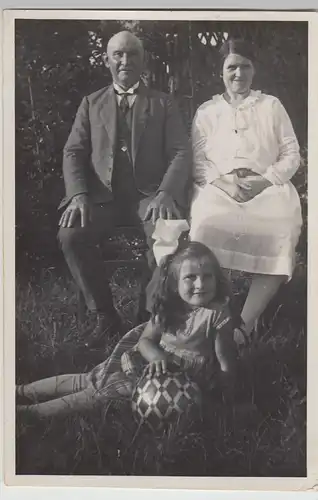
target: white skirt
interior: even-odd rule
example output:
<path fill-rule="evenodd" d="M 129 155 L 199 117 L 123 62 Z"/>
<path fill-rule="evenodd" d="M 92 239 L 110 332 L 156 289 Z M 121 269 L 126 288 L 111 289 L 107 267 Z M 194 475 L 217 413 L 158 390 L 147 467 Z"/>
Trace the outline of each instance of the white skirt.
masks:
<path fill-rule="evenodd" d="M 220 189 L 210 184 L 203 187 L 195 187 L 190 213 L 191 223 L 190 236 L 191 240 L 202 242 L 214 252 L 220 263 L 221 267 L 253 273 L 280 275 L 286 275 L 290 279 L 293 272 L 295 260 L 295 250 L 300 234 L 302 223 L 300 200 L 297 192 L 292 183 L 288 182 L 283 185 L 274 185 L 264 190 L 250 201 L 242 203 L 237 202 Z"/>

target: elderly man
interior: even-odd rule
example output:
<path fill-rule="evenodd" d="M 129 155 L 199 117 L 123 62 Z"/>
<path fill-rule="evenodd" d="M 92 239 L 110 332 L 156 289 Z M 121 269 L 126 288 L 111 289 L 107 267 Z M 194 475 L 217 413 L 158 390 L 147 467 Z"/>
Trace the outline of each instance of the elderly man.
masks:
<path fill-rule="evenodd" d="M 75 281 L 83 293 L 88 309 L 96 314 L 96 326 L 92 335 L 90 345 L 104 336 L 104 332 L 113 332 L 120 327 L 120 318 L 114 306 L 109 285 L 106 280 L 98 244 L 105 234 L 111 234 L 114 226 L 143 226 L 149 247 L 148 264 L 151 271 L 155 266 L 151 249 L 153 225 L 157 218 L 183 218 L 187 203 L 187 190 L 190 167 L 190 157 L 188 149 L 188 139 L 178 109 L 169 96 L 161 92 L 149 89 L 140 80 L 144 58 L 144 51 L 141 41 L 129 31 L 116 33 L 109 41 L 104 61 L 112 76 L 113 84 L 83 98 L 79 108 L 70 134 L 64 149 L 63 169 L 66 193 L 60 207 L 64 209 L 60 219 L 59 240 L 67 263 Z M 139 315 L 142 320 L 143 304 L 140 308 Z"/>

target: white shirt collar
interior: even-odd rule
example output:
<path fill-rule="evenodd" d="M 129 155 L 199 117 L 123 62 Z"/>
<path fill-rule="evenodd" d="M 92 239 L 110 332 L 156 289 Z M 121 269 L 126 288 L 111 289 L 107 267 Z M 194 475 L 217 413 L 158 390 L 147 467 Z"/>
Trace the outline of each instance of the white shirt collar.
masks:
<path fill-rule="evenodd" d="M 139 86 L 140 82 L 138 80 L 134 85 L 129 88 L 130 89 L 125 90 L 117 84 L 118 83 L 113 82 L 113 86 L 116 91 L 119 95 L 124 93 L 127 94 L 134 94 L 135 88 L 136 90 Z"/>

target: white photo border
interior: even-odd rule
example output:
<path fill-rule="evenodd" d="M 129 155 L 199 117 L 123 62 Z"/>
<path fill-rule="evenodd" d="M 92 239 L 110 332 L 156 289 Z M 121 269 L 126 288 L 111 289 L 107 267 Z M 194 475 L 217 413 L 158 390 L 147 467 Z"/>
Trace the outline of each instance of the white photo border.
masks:
<path fill-rule="evenodd" d="M 318 197 L 314 190 L 318 183 L 317 163 L 318 159 L 318 60 L 317 56 L 318 42 L 318 15 L 313 12 L 199 11 L 105 10 L 101 11 L 59 10 L 9 10 L 4 12 L 3 25 L 3 125 L 3 213 L 4 264 L 3 273 L 5 290 L 4 297 L 4 427 L 4 456 L 5 484 L 15 486 L 56 486 L 126 488 L 140 488 L 175 489 L 202 490 L 296 491 L 312 491 L 317 488 L 318 480 L 318 401 L 315 380 L 317 372 L 318 337 L 315 330 L 316 322 L 315 307 L 318 297 L 318 239 L 315 234 L 318 211 Z M 15 431 L 14 393 L 15 381 L 15 251 L 15 162 L 14 153 L 15 147 L 14 62 L 14 19 L 84 19 L 91 20 L 112 19 L 165 20 L 168 15 L 170 20 L 188 20 L 275 21 L 308 21 L 309 65 L 308 113 L 309 117 L 308 140 L 308 195 L 309 199 L 308 212 L 308 320 L 307 348 L 308 352 L 307 417 L 307 478 L 237 478 L 217 477 L 209 478 L 187 477 L 166 477 L 112 476 L 108 477 L 92 476 L 41 476 L 15 475 L 15 457 L 14 453 Z"/>

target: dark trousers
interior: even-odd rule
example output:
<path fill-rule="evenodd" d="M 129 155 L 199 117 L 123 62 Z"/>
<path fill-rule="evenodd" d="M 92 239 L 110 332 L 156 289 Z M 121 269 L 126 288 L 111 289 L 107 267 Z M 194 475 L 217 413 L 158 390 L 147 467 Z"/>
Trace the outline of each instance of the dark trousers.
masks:
<path fill-rule="evenodd" d="M 74 228 L 59 228 L 58 238 L 67 263 L 74 280 L 83 294 L 87 306 L 90 311 L 110 314 L 114 313 L 113 300 L 109 284 L 106 277 L 107 273 L 105 268 L 108 264 L 103 262 L 101 254 L 100 243 L 103 238 L 111 235 L 115 227 L 125 226 L 140 227 L 144 232 L 149 249 L 147 254 L 148 272 L 143 277 L 143 283 L 141 283 L 141 294 L 138 313 L 141 318 L 146 306 L 145 289 L 148 282 L 156 265 L 152 249 L 152 235 L 154 228 L 151 222 L 143 223 L 142 220 L 152 197 L 142 199 L 137 202 L 127 204 L 123 200 L 121 203 L 111 202 L 103 204 L 96 204 L 91 206 L 91 222 L 84 228 L 80 226 L 80 218 L 77 219 Z"/>

